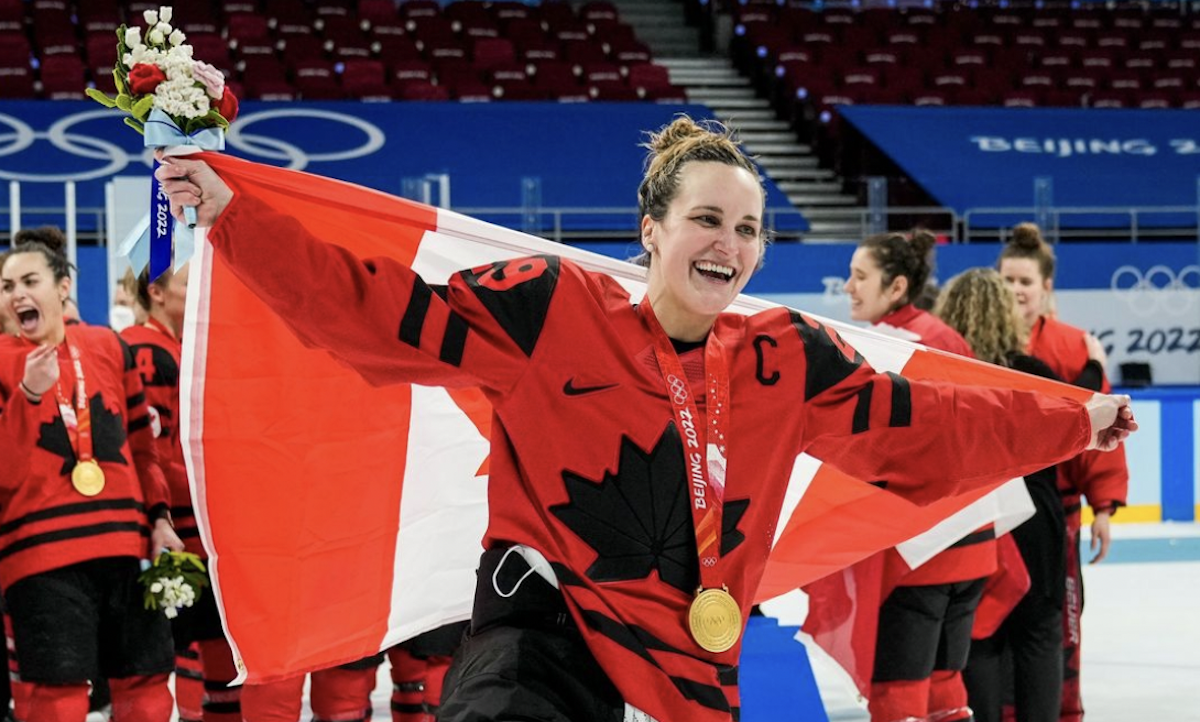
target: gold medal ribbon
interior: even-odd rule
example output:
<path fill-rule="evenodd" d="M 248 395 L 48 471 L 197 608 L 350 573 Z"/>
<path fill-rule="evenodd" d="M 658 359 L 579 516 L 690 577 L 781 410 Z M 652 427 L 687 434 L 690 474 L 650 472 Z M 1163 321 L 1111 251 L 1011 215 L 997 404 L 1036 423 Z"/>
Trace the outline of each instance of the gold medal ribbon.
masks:
<path fill-rule="evenodd" d="M 104 472 L 93 457 L 93 439 L 89 400 L 87 396 L 83 366 L 79 349 L 70 340 L 69 326 L 64 333 L 64 342 L 72 362 L 75 375 L 74 405 L 67 400 L 62 387 L 61 376 L 55 387 L 57 402 L 76 457 L 76 464 L 71 474 L 72 484 L 77 491 L 85 496 L 96 496 L 103 490 L 105 483 Z"/>
<path fill-rule="evenodd" d="M 701 585 L 689 611 L 689 630 L 698 645 L 709 652 L 718 653 L 726 651 L 736 644 L 742 630 L 741 609 L 721 580 L 719 569 L 723 503 L 726 477 L 726 439 L 722 430 L 729 427 L 729 399 L 728 362 L 724 344 L 711 331 L 705 344 L 706 401 L 707 422 L 704 428 L 696 428 L 700 418 L 694 396 L 681 363 L 668 336 L 657 319 L 648 299 L 643 299 L 638 308 L 645 316 L 655 342 L 655 353 L 684 447 L 684 460 L 698 556 Z"/>

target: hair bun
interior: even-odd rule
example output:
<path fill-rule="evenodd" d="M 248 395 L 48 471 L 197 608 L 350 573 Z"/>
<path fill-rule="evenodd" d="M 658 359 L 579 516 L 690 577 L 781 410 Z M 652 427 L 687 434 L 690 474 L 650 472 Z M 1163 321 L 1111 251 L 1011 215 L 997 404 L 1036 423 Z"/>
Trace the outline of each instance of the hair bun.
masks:
<path fill-rule="evenodd" d="M 929 231 L 924 229 L 918 229 L 913 232 L 909 243 L 915 253 L 921 258 L 925 258 L 936 245 L 937 239 L 935 235 Z"/>
<path fill-rule="evenodd" d="M 1018 248 L 1030 251 L 1035 251 L 1045 244 L 1045 242 L 1039 228 L 1035 223 L 1026 222 L 1019 224 L 1012 229 L 1012 236 L 1009 244 Z"/>
<path fill-rule="evenodd" d="M 32 229 L 22 229 L 13 236 L 13 250 L 24 244 L 40 243 L 53 252 L 59 254 L 65 254 L 67 242 L 66 236 L 59 227 L 47 225 Z"/>

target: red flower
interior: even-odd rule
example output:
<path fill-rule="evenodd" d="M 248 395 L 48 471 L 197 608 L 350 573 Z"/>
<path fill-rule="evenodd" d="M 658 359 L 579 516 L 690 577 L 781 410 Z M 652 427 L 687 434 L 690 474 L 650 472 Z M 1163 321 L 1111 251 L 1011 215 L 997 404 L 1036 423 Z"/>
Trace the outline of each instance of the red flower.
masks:
<path fill-rule="evenodd" d="M 226 87 L 221 98 L 216 104 L 216 108 L 222 117 L 231 124 L 238 114 L 239 107 L 238 101 L 235 95 Z"/>
<path fill-rule="evenodd" d="M 131 94 L 137 96 L 153 93 L 158 85 L 166 79 L 165 73 L 155 65 L 140 63 L 133 66 L 129 73 L 129 77 Z"/>

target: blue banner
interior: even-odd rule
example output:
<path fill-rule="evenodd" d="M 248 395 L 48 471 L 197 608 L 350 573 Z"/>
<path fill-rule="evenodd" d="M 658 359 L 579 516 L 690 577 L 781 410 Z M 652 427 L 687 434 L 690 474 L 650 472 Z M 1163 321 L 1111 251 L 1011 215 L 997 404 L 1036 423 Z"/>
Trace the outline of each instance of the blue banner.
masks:
<path fill-rule="evenodd" d="M 407 179 L 423 179 L 430 174 L 449 174 L 453 209 L 523 208 L 522 178 L 540 178 L 542 207 L 584 209 L 634 209 L 637 205 L 636 189 L 642 175 L 644 131 L 657 129 L 683 111 L 697 118 L 713 117 L 705 106 L 640 103 L 285 103 L 247 102 L 225 138 L 227 154 L 340 179 L 401 196 Z M 143 147 L 142 138 L 121 122 L 122 114 L 90 102 L 0 101 L 0 182 L 21 181 L 24 226 L 62 222 L 63 181 L 76 181 L 78 207 L 100 211 L 104 206 L 104 183 L 115 175 L 148 175 L 152 150 Z M 598 214 L 565 216 L 564 230 L 637 228 L 637 214 Z M 791 208 L 784 194 L 768 180 L 768 208 Z M 805 230 L 807 226 L 798 215 L 778 219 L 784 230 Z M 81 231 L 96 228 L 96 215 L 79 217 Z M 487 219 L 516 227 L 521 219 L 511 215 Z"/>
<path fill-rule="evenodd" d="M 969 209 L 1007 207 L 1031 208 L 1035 206 L 1034 179 L 1049 178 L 1053 183 L 1052 204 L 1057 207 L 1131 207 L 1196 206 L 1200 161 L 1200 124 L 1194 111 L 1147 110 L 1025 109 L 1020 108 L 847 106 L 842 109 L 843 116 L 940 203 L 962 214 Z M 1062 215 L 1062 227 L 1126 227 L 1131 223 L 1127 214 Z M 1195 213 L 1169 216 L 1154 214 L 1138 220 L 1142 226 L 1196 225 Z M 992 216 L 978 220 L 979 226 L 1009 225 L 1015 218 Z"/>

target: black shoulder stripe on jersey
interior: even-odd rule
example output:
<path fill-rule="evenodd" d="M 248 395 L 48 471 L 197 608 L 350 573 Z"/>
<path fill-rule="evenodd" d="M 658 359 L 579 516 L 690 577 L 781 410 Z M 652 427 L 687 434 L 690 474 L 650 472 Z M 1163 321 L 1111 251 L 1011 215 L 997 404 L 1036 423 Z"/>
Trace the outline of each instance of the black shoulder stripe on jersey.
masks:
<path fill-rule="evenodd" d="M 432 299 L 435 294 L 444 299 L 446 295 L 446 286 L 430 286 L 419 281 L 414 284 L 410 298 L 399 327 L 398 338 L 403 342 L 415 348 L 420 348 L 421 337 Z M 453 366 L 460 366 L 469 328 L 466 321 L 458 314 L 452 311 L 448 315 L 438 359 Z"/>
<path fill-rule="evenodd" d="M 726 686 L 736 686 L 739 682 L 739 666 L 718 666 L 718 680 L 721 685 Z"/>
<path fill-rule="evenodd" d="M 560 260 L 557 256 L 542 255 L 497 262 L 490 265 L 464 271 L 460 275 L 482 304 L 509 336 L 527 356 L 532 354 L 544 325 L 560 272 Z"/>
<path fill-rule="evenodd" d="M 422 330 L 429 307 L 432 295 L 430 288 L 418 279 L 414 284 L 399 329 L 398 336 L 401 341 L 415 348 L 419 348 Z"/>
<path fill-rule="evenodd" d="M 140 392 L 126 398 L 126 407 L 131 409 L 145 403 L 146 397 L 144 392 Z"/>
<path fill-rule="evenodd" d="M 430 284 L 429 287 L 433 294 L 436 295 L 444 301 L 448 301 L 448 286 L 443 284 Z"/>
<path fill-rule="evenodd" d="M 185 527 L 175 529 L 177 536 L 181 539 L 198 538 L 200 535 L 198 527 Z"/>
<path fill-rule="evenodd" d="M 138 522 L 108 522 L 89 526 L 68 528 L 31 536 L 20 540 L 6 546 L 0 550 L 0 560 L 15 554 L 45 544 L 61 542 L 69 540 L 123 532 L 137 532 L 144 536 L 149 536 L 148 529 L 142 524 Z"/>
<path fill-rule="evenodd" d="M 128 429 L 129 433 L 134 433 L 150 426 L 150 419 L 148 415 L 144 415 L 139 417 L 131 419 L 128 424 Z"/>
<path fill-rule="evenodd" d="M 686 699 L 693 701 L 705 707 L 725 712 L 733 712 L 724 692 L 721 688 L 696 682 L 688 679 L 673 676 L 669 677 Z"/>
<path fill-rule="evenodd" d="M 451 311 L 448 318 L 439 355 L 439 359 L 443 362 L 456 367 L 460 366 L 462 359 L 469 328 L 465 320 L 457 312 Z"/>
<path fill-rule="evenodd" d="M 911 388 L 909 381 L 898 374 L 888 372 L 887 374 L 892 381 L 892 400 L 889 426 L 894 428 L 911 426 L 912 411 Z"/>
<path fill-rule="evenodd" d="M 560 584 L 566 584 L 572 586 L 585 586 L 585 581 L 577 575 L 568 567 L 558 562 L 549 562 L 555 574 L 556 578 Z"/>
<path fill-rule="evenodd" d="M 186 518 L 194 517 L 194 508 L 189 505 L 185 506 L 174 506 L 170 507 L 170 512 L 173 520 L 177 521 Z"/>
<path fill-rule="evenodd" d="M 134 370 L 136 367 L 134 356 L 130 346 L 121 336 L 116 335 L 122 351 L 124 364 L 124 371 L 127 372 Z"/>
<path fill-rule="evenodd" d="M 858 434 L 869 430 L 870 424 L 870 410 L 873 392 L 874 384 L 872 383 L 866 385 L 859 391 L 852 422 L 852 434 Z"/>
<path fill-rule="evenodd" d="M 140 514 L 145 514 L 145 507 L 143 503 L 134 499 L 127 498 L 123 499 L 109 499 L 79 502 L 38 510 L 12 520 L 0 526 L 0 536 L 8 534 L 24 525 L 67 516 L 103 511 L 126 509 L 132 510 Z"/>
<path fill-rule="evenodd" d="M 972 533 L 952 544 L 949 548 L 960 548 L 975 545 L 996 539 L 996 532 L 994 526 L 989 528 L 977 531 Z"/>
<path fill-rule="evenodd" d="M 662 669 L 650 653 L 649 649 L 684 655 L 688 654 L 663 642 L 647 631 L 638 627 L 627 626 L 599 612 L 591 610 L 583 610 L 583 616 L 589 627 L 647 661 L 657 668 Z M 706 707 L 726 712 L 730 711 L 730 706 L 722 688 L 675 676 L 670 676 L 671 681 L 686 699 L 696 702 Z"/>
<path fill-rule="evenodd" d="M 790 314 L 792 323 L 798 332 L 805 347 L 806 363 L 805 400 L 809 400 L 840 383 L 856 371 L 863 362 L 862 356 L 855 351 L 853 359 L 849 359 L 843 351 L 834 341 L 833 336 L 835 332 L 814 321 L 805 318 L 793 310 Z"/>

